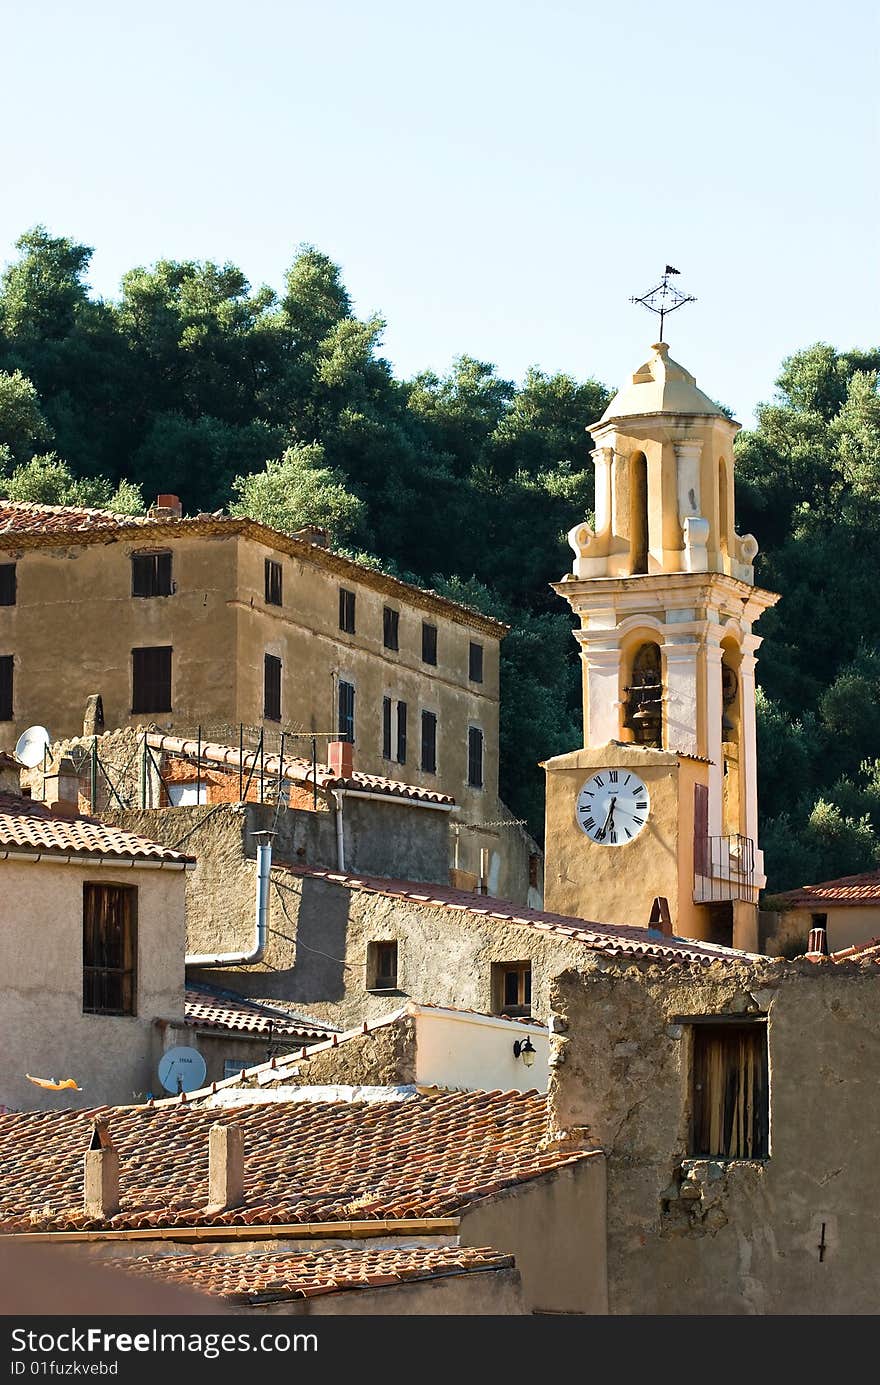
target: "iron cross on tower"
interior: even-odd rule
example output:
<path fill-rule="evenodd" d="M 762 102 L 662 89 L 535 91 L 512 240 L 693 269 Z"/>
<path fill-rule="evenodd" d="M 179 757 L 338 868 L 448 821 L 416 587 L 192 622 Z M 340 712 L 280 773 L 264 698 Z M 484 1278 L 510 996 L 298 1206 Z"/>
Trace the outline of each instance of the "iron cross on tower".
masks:
<path fill-rule="evenodd" d="M 660 283 L 642 297 L 632 297 L 630 301 L 641 305 L 660 316 L 660 343 L 664 340 L 663 334 L 665 317 L 685 304 L 695 302 L 695 297 L 683 293 L 669 282 L 670 276 L 680 274 L 678 270 L 667 264 Z"/>

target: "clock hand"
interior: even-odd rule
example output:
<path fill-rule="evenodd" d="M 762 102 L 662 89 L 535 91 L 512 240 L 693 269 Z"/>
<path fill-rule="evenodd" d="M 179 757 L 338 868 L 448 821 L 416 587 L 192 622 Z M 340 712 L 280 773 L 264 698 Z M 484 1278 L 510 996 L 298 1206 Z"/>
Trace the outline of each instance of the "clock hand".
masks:
<path fill-rule="evenodd" d="M 613 796 L 610 803 L 606 820 L 601 830 L 597 835 L 597 840 L 601 840 L 605 838 L 606 833 L 610 826 L 613 819 L 614 810 L 617 799 Z"/>

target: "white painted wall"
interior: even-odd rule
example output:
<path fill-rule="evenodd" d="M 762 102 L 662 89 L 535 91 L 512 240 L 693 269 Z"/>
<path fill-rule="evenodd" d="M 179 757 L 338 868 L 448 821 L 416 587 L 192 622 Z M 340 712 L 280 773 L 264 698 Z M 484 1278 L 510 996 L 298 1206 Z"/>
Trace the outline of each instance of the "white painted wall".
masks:
<path fill-rule="evenodd" d="M 418 1006 L 416 1010 L 416 1080 L 418 1085 L 433 1085 L 466 1090 L 547 1091 L 549 1046 L 547 1030 L 543 1026 L 523 1024 L 470 1012 Z M 530 1068 L 512 1053 L 515 1040 L 524 1041 L 527 1036 L 536 1050 L 535 1061 Z"/>

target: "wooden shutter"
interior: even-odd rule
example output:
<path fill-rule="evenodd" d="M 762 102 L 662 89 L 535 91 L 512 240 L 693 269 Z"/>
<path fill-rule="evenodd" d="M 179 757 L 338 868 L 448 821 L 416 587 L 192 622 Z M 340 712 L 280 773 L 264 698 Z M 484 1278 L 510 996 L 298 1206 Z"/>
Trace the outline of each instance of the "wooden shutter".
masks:
<path fill-rule="evenodd" d="M 469 646 L 469 678 L 471 682 L 483 683 L 483 647 L 480 643 L 471 642 Z"/>
<path fill-rule="evenodd" d="M 468 784 L 472 787 L 483 788 L 483 734 L 478 728 L 470 727 L 468 735 Z"/>
<path fill-rule="evenodd" d="M 430 665 L 437 666 L 437 627 L 431 623 L 423 622 L 422 627 L 422 661 Z"/>
<path fill-rule="evenodd" d="M 729 1159 L 762 1159 L 768 1155 L 769 1107 L 768 1089 L 767 1034 L 765 1024 L 737 1025 L 695 1024 L 693 1058 L 693 1115 L 692 1154 L 699 1157 L 717 1157 Z"/>
<path fill-rule="evenodd" d="M 17 593 L 16 570 L 16 563 L 0 564 L 0 606 L 11 606 L 16 604 Z"/>
<path fill-rule="evenodd" d="M 266 654 L 264 658 L 264 717 L 270 720 L 281 721 L 281 695 L 282 661 L 274 655 Z"/>
<path fill-rule="evenodd" d="M 354 743 L 354 724 L 355 692 L 354 685 L 340 679 L 338 690 L 338 732 L 340 739 Z"/>
<path fill-rule="evenodd" d="M 13 717 L 14 656 L 10 655 L 0 656 L 0 721 L 11 721 Z"/>
<path fill-rule="evenodd" d="M 132 650 L 132 713 L 162 712 L 171 710 L 172 647 L 146 647 Z"/>
<path fill-rule="evenodd" d="M 278 606 L 282 606 L 282 567 L 280 563 L 270 559 L 265 559 L 265 603 Z"/>
<path fill-rule="evenodd" d="M 700 784 L 694 784 L 694 875 L 707 875 L 709 870 L 708 809 L 708 786 Z"/>
<path fill-rule="evenodd" d="M 140 553 L 132 555 L 132 596 L 146 598 L 172 595 L 172 555 L 169 551 L 158 553 Z"/>
<path fill-rule="evenodd" d="M 436 773 L 436 739 L 437 717 L 433 712 L 423 710 L 421 714 L 421 768 L 423 772 Z"/>
<path fill-rule="evenodd" d="M 386 648 L 397 651 L 399 647 L 399 613 L 396 609 L 385 606 L 383 610 L 383 641 Z"/>
<path fill-rule="evenodd" d="M 392 753 L 392 698 L 385 696 L 383 700 L 382 743 L 382 752 L 383 758 L 390 760 Z"/>
<path fill-rule="evenodd" d="M 123 1015 L 136 1014 L 137 955 L 136 892 L 132 887 L 86 883 L 84 887 L 83 910 L 83 1012 Z"/>
<path fill-rule="evenodd" d="M 398 763 L 405 764 L 407 748 L 407 704 L 403 701 L 397 701 L 397 751 L 396 758 Z"/>

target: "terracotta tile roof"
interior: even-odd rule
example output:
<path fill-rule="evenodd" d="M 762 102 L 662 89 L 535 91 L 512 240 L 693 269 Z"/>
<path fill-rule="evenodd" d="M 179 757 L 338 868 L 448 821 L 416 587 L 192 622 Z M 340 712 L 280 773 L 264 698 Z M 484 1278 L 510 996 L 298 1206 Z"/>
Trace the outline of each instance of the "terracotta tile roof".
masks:
<path fill-rule="evenodd" d="M 880 904 L 880 869 L 806 886 L 773 896 L 767 903 L 781 904 L 786 908 L 810 907 L 827 903 L 836 907 Z"/>
<path fill-rule="evenodd" d="M 540 911 L 486 895 L 462 891 L 438 884 L 362 876 L 320 868 L 275 862 L 275 867 L 293 875 L 320 879 L 331 885 L 406 901 L 426 907 L 465 912 L 481 919 L 524 925 L 539 931 L 568 936 L 594 950 L 613 955 L 629 955 L 655 959 L 694 961 L 707 964 L 717 960 L 750 958 L 751 954 L 714 944 L 659 935 L 639 926 L 596 923 L 577 918 Z"/>
<path fill-rule="evenodd" d="M 334 1026 L 306 1017 L 300 1017 L 247 997 L 199 983 L 188 982 L 185 989 L 185 1021 L 190 1026 L 279 1038 L 290 1037 L 305 1041 L 325 1040 L 335 1030 Z"/>
<path fill-rule="evenodd" d="M 121 515 L 111 511 L 87 507 L 45 505 L 0 499 L 0 542 L 6 534 L 12 536 L 17 547 L 30 548 L 74 540 L 79 543 L 104 542 L 109 533 L 117 534 L 132 530 L 149 530 L 151 537 L 166 539 L 185 538 L 191 534 L 227 536 L 242 534 L 273 549 L 311 562 L 315 565 L 426 609 L 446 615 L 457 623 L 478 630 L 492 638 L 502 639 L 510 626 L 482 612 L 426 588 L 405 581 L 300 536 L 288 535 L 249 518 L 219 514 L 202 514 L 188 518 Z"/>
<path fill-rule="evenodd" d="M 231 1302 L 259 1302 L 309 1298 L 332 1293 L 381 1287 L 452 1275 L 514 1268 L 514 1258 L 489 1248 L 423 1245 L 406 1247 L 349 1249 L 332 1247 L 308 1253 L 260 1252 L 238 1255 L 146 1255 L 123 1263 L 125 1272 L 192 1287 Z"/>
<path fill-rule="evenodd" d="M 849 947 L 828 955 L 817 953 L 806 953 L 796 960 L 806 960 L 820 965 L 829 963 L 840 964 L 849 962 L 868 965 L 880 964 L 880 938 L 873 938 L 867 941 Z"/>
<path fill-rule="evenodd" d="M 55 814 L 39 802 L 11 794 L 0 794 L 0 860 L 5 855 L 44 853 L 48 855 L 72 855 L 93 858 L 111 857 L 181 865 L 194 864 L 195 858 L 185 855 L 147 839 L 83 816 L 67 817 Z"/>
<path fill-rule="evenodd" d="M 179 1102 L 169 1105 L 0 1114 L 0 1227 L 3 1231 L 281 1224 L 451 1216 L 467 1203 L 593 1156 L 588 1151 L 540 1147 L 547 1128 L 547 1099 L 537 1094 L 498 1091 L 419 1095 L 394 1103 L 344 1102 L 281 1102 L 214 1110 Z M 83 1212 L 83 1159 L 96 1113 L 106 1120 L 120 1159 L 121 1211 L 104 1223 L 90 1218 Z M 215 1122 L 243 1125 L 246 1192 L 244 1206 L 219 1213 L 207 1211 L 208 1136 Z"/>
<path fill-rule="evenodd" d="M 431 789 L 357 772 L 346 778 L 334 775 L 329 767 L 318 764 L 317 769 L 317 783 L 319 790 L 325 793 L 335 789 L 347 789 L 389 797 L 396 797 L 450 808 L 455 805 L 454 797 Z M 256 777 L 260 772 L 260 757 L 258 752 L 245 752 L 242 756 L 237 748 L 215 743 L 202 743 L 159 733 L 148 733 L 147 741 L 151 748 L 172 755 L 196 758 L 200 753 L 202 762 L 224 766 L 238 773 L 240 759 L 247 774 L 253 768 Z M 283 778 L 312 787 L 313 782 L 311 761 L 284 755 Z M 277 781 L 282 775 L 280 756 L 267 754 L 263 759 L 262 770 L 265 779 Z"/>

